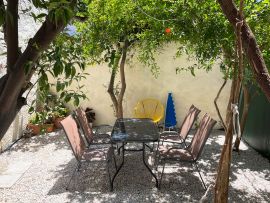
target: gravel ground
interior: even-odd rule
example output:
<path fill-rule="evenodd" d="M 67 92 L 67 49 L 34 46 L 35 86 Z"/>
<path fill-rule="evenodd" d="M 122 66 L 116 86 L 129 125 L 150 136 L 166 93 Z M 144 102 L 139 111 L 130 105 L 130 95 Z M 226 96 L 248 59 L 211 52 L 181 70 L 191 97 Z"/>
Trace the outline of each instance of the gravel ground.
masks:
<path fill-rule="evenodd" d="M 10 150 L 0 155 L 0 163 L 4 163 L 11 160 L 32 162 L 31 166 L 15 184 L 10 188 L 0 188 L 0 202 L 62 202 L 160 202 L 198 202 L 205 193 L 199 178 L 189 165 L 169 165 L 166 168 L 160 191 L 155 188 L 155 181 L 142 163 L 142 159 L 141 152 L 131 152 L 127 154 L 124 166 L 117 177 L 114 183 L 114 192 L 109 192 L 108 180 L 106 173 L 106 166 L 104 162 L 96 162 L 83 166 L 81 173 L 75 178 L 74 184 L 71 184 L 69 192 L 65 190 L 65 186 L 71 175 L 76 165 L 76 161 L 62 131 L 21 140 Z M 241 142 L 241 154 L 233 153 L 230 181 L 229 202 L 270 202 L 270 165 L 269 161 L 261 156 L 251 148 Z M 224 132 L 216 130 L 212 134 L 208 140 L 199 163 L 200 168 L 206 183 L 208 185 L 213 181 L 219 158 L 222 144 L 224 140 Z M 148 159 L 152 160 L 152 153 L 148 152 Z"/>

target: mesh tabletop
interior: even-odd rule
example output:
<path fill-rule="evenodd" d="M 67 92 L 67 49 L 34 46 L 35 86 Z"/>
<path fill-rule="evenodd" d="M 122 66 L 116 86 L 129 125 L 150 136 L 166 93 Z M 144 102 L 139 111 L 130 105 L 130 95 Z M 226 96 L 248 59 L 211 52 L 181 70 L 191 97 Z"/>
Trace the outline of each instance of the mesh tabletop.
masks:
<path fill-rule="evenodd" d="M 112 142 L 151 142 L 158 141 L 159 136 L 158 129 L 156 125 L 151 119 L 137 118 L 120 118 L 122 119 L 117 119 L 115 123 L 112 131 L 111 138 Z"/>

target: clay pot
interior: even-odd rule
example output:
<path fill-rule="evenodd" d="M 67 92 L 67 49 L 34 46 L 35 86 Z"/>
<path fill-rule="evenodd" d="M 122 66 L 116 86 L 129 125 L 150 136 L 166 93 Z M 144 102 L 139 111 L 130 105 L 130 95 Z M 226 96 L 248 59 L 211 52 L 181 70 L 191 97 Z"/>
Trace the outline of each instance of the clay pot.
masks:
<path fill-rule="evenodd" d="M 33 134 L 33 135 L 37 135 L 40 134 L 41 130 L 41 126 L 39 124 L 35 124 L 29 123 L 27 124 L 27 128 L 31 130 Z"/>
<path fill-rule="evenodd" d="M 54 131 L 54 124 L 44 124 L 43 123 L 42 128 L 45 129 L 45 132 L 49 133 Z"/>
<path fill-rule="evenodd" d="M 64 118 L 65 117 L 58 117 L 54 119 L 54 122 L 55 128 L 59 129 L 62 128 L 62 127 L 60 123 Z"/>

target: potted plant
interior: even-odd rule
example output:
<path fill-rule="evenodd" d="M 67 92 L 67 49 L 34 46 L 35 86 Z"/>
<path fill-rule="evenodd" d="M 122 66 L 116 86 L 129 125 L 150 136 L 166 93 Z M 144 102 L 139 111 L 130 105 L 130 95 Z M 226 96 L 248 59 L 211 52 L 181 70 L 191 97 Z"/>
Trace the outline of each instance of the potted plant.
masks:
<path fill-rule="evenodd" d="M 61 128 L 60 121 L 61 121 L 68 115 L 69 111 L 62 103 L 59 105 L 54 106 L 53 111 L 52 109 L 53 113 L 53 116 L 54 124 L 56 128 Z"/>
<path fill-rule="evenodd" d="M 51 112 L 44 111 L 42 112 L 34 112 L 30 118 L 28 123 L 27 125 L 27 129 L 31 130 L 31 131 L 33 135 L 37 135 L 41 133 L 47 132 L 48 133 L 52 132 L 54 130 L 54 126 L 52 114 Z"/>
<path fill-rule="evenodd" d="M 91 108 L 87 107 L 85 111 L 86 116 L 88 121 L 88 124 L 89 122 L 92 128 L 92 125 L 95 120 L 95 113 L 93 112 L 93 108 Z"/>
<path fill-rule="evenodd" d="M 52 111 L 45 111 L 41 112 L 42 116 L 42 120 L 43 122 L 42 127 L 42 131 L 48 133 L 53 132 L 54 130 L 53 114 Z"/>
<path fill-rule="evenodd" d="M 33 135 L 35 135 L 40 134 L 41 130 L 41 125 L 42 127 L 41 123 L 42 125 L 41 117 L 40 113 L 36 112 L 32 114 L 29 120 L 27 125 L 27 129 L 29 129 Z"/>

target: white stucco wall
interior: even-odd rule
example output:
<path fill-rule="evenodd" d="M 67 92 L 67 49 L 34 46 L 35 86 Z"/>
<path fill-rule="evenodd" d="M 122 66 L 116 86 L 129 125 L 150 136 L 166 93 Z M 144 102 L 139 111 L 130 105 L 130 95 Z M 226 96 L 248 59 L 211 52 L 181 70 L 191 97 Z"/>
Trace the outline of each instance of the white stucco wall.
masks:
<path fill-rule="evenodd" d="M 173 57 L 176 50 L 176 45 L 171 44 L 164 47 L 163 53 L 157 56 L 157 62 L 160 67 L 160 74 L 157 79 L 152 75 L 149 68 L 140 63 L 134 58 L 131 64 L 127 65 L 125 70 L 126 76 L 127 88 L 125 94 L 123 108 L 124 106 L 124 117 L 133 117 L 133 110 L 138 100 L 146 98 L 155 98 L 160 100 L 165 106 L 167 98 L 168 92 L 172 92 L 175 105 L 178 126 L 180 125 L 190 106 L 193 104 L 202 110 L 200 118 L 206 113 L 209 113 L 214 119 L 219 120 L 213 102 L 220 87 L 223 81 L 218 65 L 211 71 L 207 73 L 205 70 L 195 70 L 196 77 L 192 76 L 190 72 L 181 72 L 180 74 L 176 74 L 176 67 L 187 67 L 193 63 L 187 60 L 186 56 L 176 59 Z M 81 103 L 81 107 L 92 107 L 96 113 L 96 118 L 95 125 L 104 124 L 113 124 L 115 120 L 113 112 L 112 103 L 109 94 L 106 92 L 110 77 L 109 69 L 106 64 L 88 67 L 87 71 L 90 75 L 86 81 L 82 81 L 86 86 L 86 92 L 89 98 Z M 223 115 L 225 115 L 229 94 L 230 85 L 229 82 L 222 92 L 219 101 L 220 110 Z"/>

